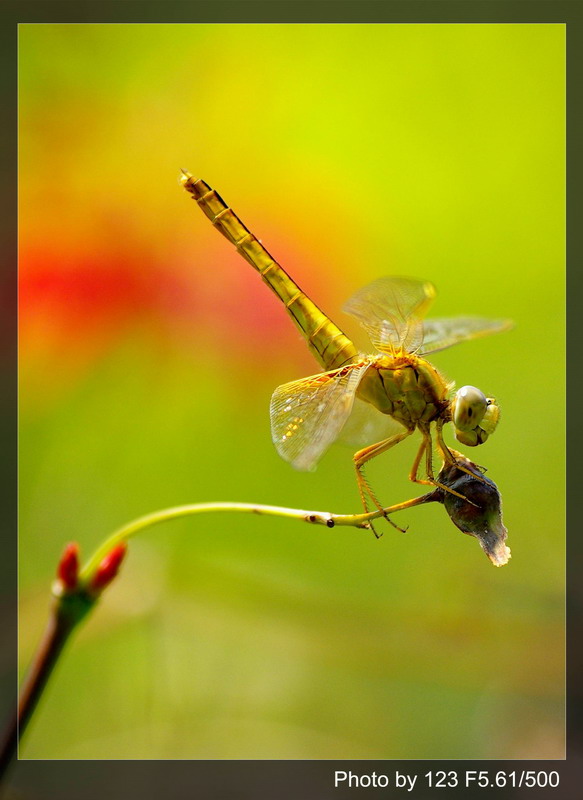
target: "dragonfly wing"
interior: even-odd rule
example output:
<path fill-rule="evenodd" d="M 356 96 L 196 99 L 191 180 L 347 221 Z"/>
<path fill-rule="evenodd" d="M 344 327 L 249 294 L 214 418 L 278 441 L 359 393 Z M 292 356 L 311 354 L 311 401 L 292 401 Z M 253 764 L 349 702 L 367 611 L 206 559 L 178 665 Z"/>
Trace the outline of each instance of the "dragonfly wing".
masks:
<path fill-rule="evenodd" d="M 298 470 L 311 470 L 326 450 L 338 436 L 352 409 L 357 388 L 370 364 L 366 361 L 282 385 L 277 388 L 272 396 L 270 410 L 272 438 L 276 448 L 281 456 Z"/>
<path fill-rule="evenodd" d="M 423 324 L 423 342 L 419 350 L 419 355 L 425 355 L 445 349 L 463 341 L 490 335 L 510 329 L 513 324 L 510 320 L 500 320 L 476 317 L 459 317 L 455 318 L 438 318 L 426 320 Z"/>
<path fill-rule="evenodd" d="M 415 351 L 421 343 L 423 333 L 421 320 L 426 313 L 435 295 L 435 288 L 430 282 L 400 277 L 383 277 L 357 291 L 344 305 L 343 310 L 354 317 L 363 325 L 375 347 L 382 352 L 394 353 L 398 350 Z"/>
<path fill-rule="evenodd" d="M 359 448 L 381 441 L 404 431 L 405 427 L 391 417 L 382 413 L 372 405 L 356 397 L 352 411 L 339 436 L 339 441 L 344 444 Z"/>

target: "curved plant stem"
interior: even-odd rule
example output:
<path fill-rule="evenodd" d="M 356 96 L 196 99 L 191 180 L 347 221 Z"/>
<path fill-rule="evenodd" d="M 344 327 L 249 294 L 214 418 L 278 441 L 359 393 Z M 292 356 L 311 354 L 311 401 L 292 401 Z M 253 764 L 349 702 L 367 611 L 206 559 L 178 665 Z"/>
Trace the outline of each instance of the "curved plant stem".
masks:
<path fill-rule="evenodd" d="M 368 529 L 370 522 L 394 512 L 430 501 L 430 495 L 425 495 L 388 508 L 364 514 L 341 515 L 320 511 L 312 511 L 260 504 L 220 502 L 182 505 L 151 513 L 137 519 L 118 529 L 95 551 L 80 573 L 81 580 L 87 580 L 93 573 L 104 556 L 116 545 L 126 541 L 137 533 L 148 527 L 174 519 L 191 515 L 219 512 L 234 512 L 283 517 L 329 527 L 346 526 Z"/>
<path fill-rule="evenodd" d="M 435 500 L 435 491 L 385 509 L 365 514 L 344 515 L 259 504 L 220 502 L 183 505 L 154 512 L 141 517 L 119 528 L 100 545 L 79 573 L 77 589 L 64 591 L 58 588 L 58 582 L 48 624 L 20 693 L 17 713 L 8 725 L 0 752 L 0 780 L 16 753 L 17 745 L 35 709 L 50 676 L 71 633 L 86 616 L 96 603 L 100 594 L 91 588 L 99 567 L 116 546 L 122 545 L 135 534 L 155 525 L 175 519 L 191 515 L 220 512 L 234 512 L 283 517 L 329 527 L 346 526 L 368 529 L 371 521 L 386 516 L 391 513 Z"/>

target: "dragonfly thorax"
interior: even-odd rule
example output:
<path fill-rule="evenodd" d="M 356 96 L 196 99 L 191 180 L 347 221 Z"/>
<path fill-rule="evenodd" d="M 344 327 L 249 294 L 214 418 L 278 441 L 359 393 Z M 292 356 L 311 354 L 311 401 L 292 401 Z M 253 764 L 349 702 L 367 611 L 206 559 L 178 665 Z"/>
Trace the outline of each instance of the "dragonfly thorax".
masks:
<path fill-rule="evenodd" d="M 362 379 L 358 392 L 360 398 L 370 403 L 382 413 L 389 415 L 410 430 L 415 429 L 419 423 L 428 423 L 440 417 L 445 420 L 450 418 L 448 395 L 450 386 L 439 372 L 428 361 L 410 354 L 397 357 L 381 356 L 372 361 L 369 369 Z"/>

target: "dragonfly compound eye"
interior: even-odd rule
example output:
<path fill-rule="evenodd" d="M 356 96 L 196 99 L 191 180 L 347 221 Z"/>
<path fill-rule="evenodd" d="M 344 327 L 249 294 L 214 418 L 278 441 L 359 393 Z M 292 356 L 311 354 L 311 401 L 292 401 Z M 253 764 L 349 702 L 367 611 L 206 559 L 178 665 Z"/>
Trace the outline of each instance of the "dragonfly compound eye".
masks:
<path fill-rule="evenodd" d="M 486 397 L 480 390 L 475 387 L 469 386 L 463 386 L 456 393 L 453 403 L 453 420 L 455 428 L 463 432 L 468 432 L 474 430 L 481 422 L 489 405 Z"/>
<path fill-rule="evenodd" d="M 466 386 L 461 388 L 457 393 L 452 404 L 452 416 L 457 440 L 469 446 L 476 446 L 484 443 L 495 430 L 499 420 L 500 410 L 494 398 L 487 398 L 475 387 Z"/>

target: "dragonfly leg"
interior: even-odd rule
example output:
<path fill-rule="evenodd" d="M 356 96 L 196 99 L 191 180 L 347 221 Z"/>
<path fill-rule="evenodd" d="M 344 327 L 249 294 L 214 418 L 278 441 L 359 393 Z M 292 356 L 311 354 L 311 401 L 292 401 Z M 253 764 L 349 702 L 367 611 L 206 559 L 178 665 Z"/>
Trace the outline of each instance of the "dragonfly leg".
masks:
<path fill-rule="evenodd" d="M 364 475 L 361 472 L 360 479 L 357 472 L 357 481 L 360 498 L 366 514 L 370 512 L 370 510 L 367 498 L 367 494 L 372 496 L 372 491 Z M 368 526 L 378 540 L 382 534 L 378 534 L 373 524 L 369 520 Z"/>
<path fill-rule="evenodd" d="M 456 456 L 464 458 L 463 454 L 449 448 L 444 441 L 442 431 L 443 425 L 443 421 L 437 420 L 436 431 L 437 447 L 444 462 L 456 467 L 457 469 L 478 479 L 487 484 L 487 480 L 475 472 L 465 467 L 461 461 Z M 476 465 L 481 470 L 485 472 L 486 468 Z"/>
<path fill-rule="evenodd" d="M 361 499 L 365 512 L 369 511 L 367 495 L 377 509 L 382 511 L 383 507 L 372 490 L 367 480 L 364 475 L 364 465 L 370 460 L 376 456 L 381 454 L 402 441 L 411 434 L 414 430 L 408 430 L 387 439 L 359 450 L 353 457 L 357 476 L 357 482 Z M 401 531 L 403 530 L 385 515 L 385 518 L 396 528 Z"/>
<path fill-rule="evenodd" d="M 410 471 L 409 478 L 410 481 L 424 485 L 437 485 L 434 478 L 432 464 L 432 440 L 429 430 L 424 429 L 420 429 L 423 437 L 421 444 Z M 426 458 L 426 469 L 427 479 L 418 478 L 418 472 L 421 460 L 424 454 Z"/>
<path fill-rule="evenodd" d="M 426 449 L 427 444 L 424 438 L 419 449 L 412 466 L 409 476 L 409 480 L 413 482 L 420 483 L 424 483 L 428 485 L 429 481 L 424 481 L 418 478 L 418 472 L 420 463 L 424 453 Z"/>
<path fill-rule="evenodd" d="M 438 419 L 436 423 L 436 438 L 437 448 L 443 460 L 443 462 L 448 464 L 458 466 L 458 462 L 454 454 L 457 451 L 452 451 L 446 444 L 443 438 L 443 420 Z"/>
<path fill-rule="evenodd" d="M 439 482 L 434 478 L 432 459 L 433 447 L 431 435 L 429 429 L 420 428 L 423 439 L 409 475 L 409 479 L 414 482 L 425 485 L 432 485 L 470 502 L 464 495 Z M 418 477 L 418 470 L 424 451 L 426 458 L 426 471 L 427 479 L 422 479 Z M 472 474 L 469 470 L 462 470 Z M 458 467 L 460 466 L 455 462 Z"/>

